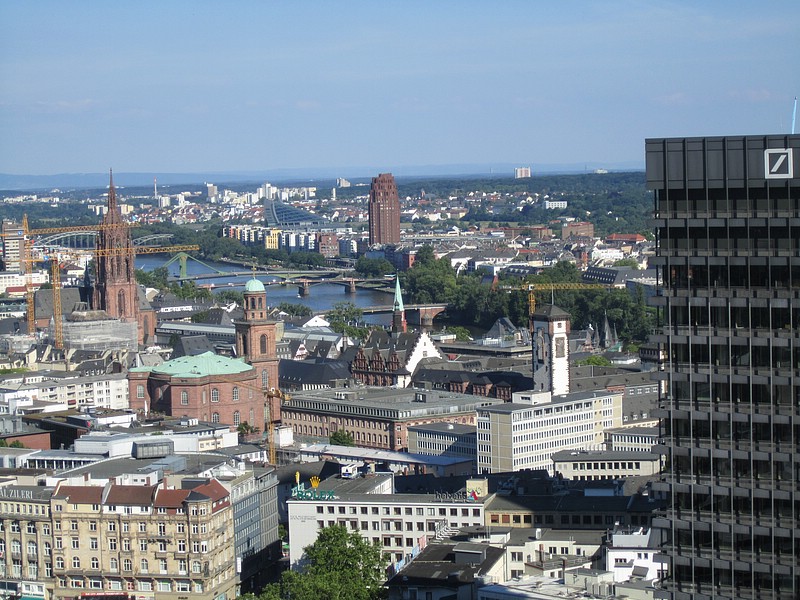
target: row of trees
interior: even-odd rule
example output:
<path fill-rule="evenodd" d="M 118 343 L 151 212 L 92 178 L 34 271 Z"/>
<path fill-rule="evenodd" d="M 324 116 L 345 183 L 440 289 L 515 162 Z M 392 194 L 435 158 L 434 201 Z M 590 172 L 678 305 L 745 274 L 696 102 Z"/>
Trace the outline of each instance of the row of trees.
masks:
<path fill-rule="evenodd" d="M 572 263 L 562 262 L 536 276 L 523 279 L 501 277 L 497 286 L 483 285 L 480 275 L 470 274 L 457 276 L 448 259 L 435 259 L 432 248 L 425 246 L 418 252 L 414 267 L 402 275 L 402 284 L 409 303 L 448 303 L 448 320 L 459 325 L 475 326 L 487 329 L 500 317 L 507 316 L 517 325 L 525 325 L 528 320 L 528 283 L 581 283 L 581 273 Z M 573 329 L 582 329 L 592 325 L 599 328 L 607 317 L 621 339 L 627 342 L 640 342 L 646 340 L 654 325 L 654 312 L 646 306 L 643 293 L 640 287 L 635 297 L 626 290 L 589 290 L 537 292 L 541 302 L 552 302 L 570 314 Z"/>

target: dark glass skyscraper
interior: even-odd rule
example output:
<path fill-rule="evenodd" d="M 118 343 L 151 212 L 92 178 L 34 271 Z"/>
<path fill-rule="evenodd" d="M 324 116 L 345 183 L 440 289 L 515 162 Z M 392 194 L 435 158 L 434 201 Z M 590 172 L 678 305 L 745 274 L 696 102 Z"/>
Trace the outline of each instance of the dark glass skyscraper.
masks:
<path fill-rule="evenodd" d="M 400 242 L 400 207 L 397 188 L 394 178 L 391 174 L 383 173 L 372 179 L 370 190 L 368 211 L 369 221 L 369 245 L 384 244 L 396 244 Z"/>
<path fill-rule="evenodd" d="M 650 262 L 659 268 L 663 293 L 652 300 L 660 312 L 662 326 L 655 339 L 668 356 L 661 410 L 664 446 L 668 454 L 668 474 L 658 488 L 670 498 L 670 509 L 653 524 L 661 530 L 661 551 L 672 573 L 664 583 L 664 596 L 679 599 L 800 599 L 800 271 L 800 135 L 657 139 L 646 140 L 647 186 L 654 191 L 657 257 Z"/>

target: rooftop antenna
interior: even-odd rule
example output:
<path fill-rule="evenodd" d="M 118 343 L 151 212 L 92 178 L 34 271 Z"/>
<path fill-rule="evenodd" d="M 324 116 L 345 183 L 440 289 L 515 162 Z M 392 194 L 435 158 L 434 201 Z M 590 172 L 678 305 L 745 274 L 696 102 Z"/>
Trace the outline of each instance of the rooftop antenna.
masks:
<path fill-rule="evenodd" d="M 795 134 L 796 130 L 795 129 L 796 120 L 797 108 L 797 98 L 795 95 L 794 101 L 793 112 L 792 123 L 791 134 Z"/>

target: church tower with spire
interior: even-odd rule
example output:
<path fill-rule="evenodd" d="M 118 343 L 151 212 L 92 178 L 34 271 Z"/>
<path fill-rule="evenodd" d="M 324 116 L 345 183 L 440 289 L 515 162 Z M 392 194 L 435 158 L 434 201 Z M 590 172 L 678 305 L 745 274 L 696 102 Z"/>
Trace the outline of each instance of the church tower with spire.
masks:
<path fill-rule="evenodd" d="M 107 207 L 97 239 L 97 250 L 95 264 L 95 283 L 92 299 L 92 307 L 106 311 L 109 316 L 128 322 L 138 322 L 138 342 L 142 343 L 149 336 L 153 336 L 155 325 L 154 318 L 150 311 L 140 312 L 138 289 L 135 277 L 135 251 L 129 226 L 124 222 L 117 202 L 112 171 L 110 174 Z"/>
<path fill-rule="evenodd" d="M 396 334 L 407 332 L 407 326 L 401 289 L 398 275 L 396 278 L 395 292 L 393 306 L 392 332 Z"/>

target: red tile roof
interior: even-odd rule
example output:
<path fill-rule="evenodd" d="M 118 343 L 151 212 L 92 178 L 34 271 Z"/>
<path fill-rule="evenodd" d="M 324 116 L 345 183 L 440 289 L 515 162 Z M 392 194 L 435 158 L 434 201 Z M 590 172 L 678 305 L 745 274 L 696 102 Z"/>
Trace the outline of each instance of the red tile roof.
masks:
<path fill-rule="evenodd" d="M 64 499 L 74 504 L 101 504 L 104 488 L 101 486 L 78 486 L 60 485 L 53 497 L 55 499 Z"/>

